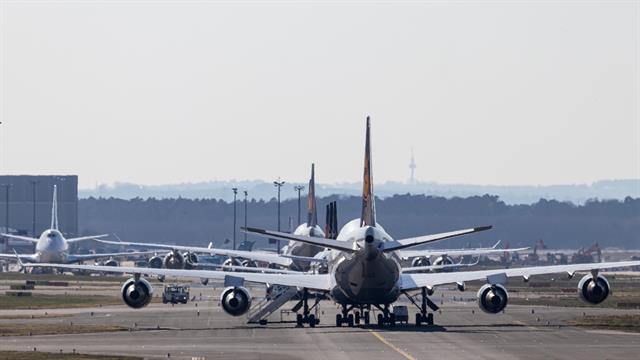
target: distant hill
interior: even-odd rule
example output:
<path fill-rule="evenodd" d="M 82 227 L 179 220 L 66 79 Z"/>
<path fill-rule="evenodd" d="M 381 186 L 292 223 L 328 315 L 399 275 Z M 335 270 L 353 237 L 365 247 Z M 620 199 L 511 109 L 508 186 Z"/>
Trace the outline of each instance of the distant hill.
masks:
<path fill-rule="evenodd" d="M 582 204 L 591 199 L 613 199 L 622 200 L 626 197 L 640 198 L 640 179 L 629 179 L 627 180 L 605 180 L 587 184 L 554 185 L 548 186 L 487 186 L 460 184 L 441 184 L 430 182 L 419 182 L 415 184 L 409 184 L 397 182 L 388 182 L 376 185 L 376 195 L 383 198 L 390 197 L 396 194 L 409 194 L 451 197 L 465 197 L 491 194 L 499 196 L 501 200 L 508 204 L 532 204 L 543 198 Z M 143 198 L 154 198 L 223 199 L 229 201 L 233 198 L 231 188 L 236 187 L 243 190 L 248 190 L 250 198 L 269 201 L 277 194 L 272 183 L 259 180 L 253 181 L 213 181 L 207 182 L 149 186 L 124 183 L 118 183 L 112 186 L 102 185 L 94 189 L 80 189 L 79 198 L 100 197 L 112 197 L 124 199 Z M 317 192 L 318 196 L 343 195 L 359 195 L 361 191 L 361 183 L 343 183 L 339 184 L 317 184 Z M 294 185 L 307 185 L 296 183 L 287 183 L 282 190 L 282 199 L 291 199 L 297 196 L 293 189 Z"/>
<path fill-rule="evenodd" d="M 495 225 L 493 230 L 437 243 L 435 247 L 442 247 L 490 245 L 499 239 L 514 246 L 530 246 L 540 238 L 551 248 L 574 248 L 587 247 L 596 242 L 605 247 L 640 249 L 640 198 L 627 197 L 623 200 L 592 200 L 579 205 L 553 200 L 540 200 L 532 204 L 509 205 L 493 195 L 448 198 L 419 195 L 394 195 L 377 201 L 378 220 L 394 238 L 400 238 L 483 225 Z M 233 203 L 212 199 L 143 199 L 87 198 L 79 201 L 79 221 L 81 234 L 115 233 L 123 240 L 199 245 L 205 246 L 212 240 L 216 246 L 224 246 L 225 238 L 232 238 L 233 226 Z M 248 202 L 248 226 L 276 229 L 276 201 L 254 200 Z M 359 216 L 361 201 L 357 196 L 331 196 L 318 199 L 319 221 L 324 225 L 324 208 L 329 201 L 337 200 L 339 225 Z M 294 228 L 297 221 L 297 200 L 287 200 L 282 203 L 282 230 L 290 229 L 289 218 Z M 242 202 L 238 202 L 238 227 L 243 224 L 244 214 Z M 259 239 L 256 248 L 268 247 L 267 240 Z M 244 236 L 238 230 L 238 241 Z"/>

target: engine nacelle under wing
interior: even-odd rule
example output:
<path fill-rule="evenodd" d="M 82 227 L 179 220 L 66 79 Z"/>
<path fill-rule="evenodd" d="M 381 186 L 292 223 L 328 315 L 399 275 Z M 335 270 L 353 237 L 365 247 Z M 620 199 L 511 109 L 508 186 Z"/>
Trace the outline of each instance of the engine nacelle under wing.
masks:
<path fill-rule="evenodd" d="M 153 296 L 153 288 L 149 282 L 144 279 L 140 279 L 136 281 L 133 277 L 124 283 L 121 290 L 122 299 L 129 307 L 138 309 L 147 306 L 150 302 Z"/>
<path fill-rule="evenodd" d="M 603 275 L 598 275 L 595 281 L 592 275 L 585 275 L 580 281 L 578 285 L 578 291 L 579 295 L 582 300 L 591 304 L 598 304 L 602 302 L 607 298 L 611 291 L 610 285 L 608 281 Z"/>
<path fill-rule="evenodd" d="M 246 313 L 250 308 L 252 299 L 250 293 L 246 288 L 242 287 L 228 287 L 222 292 L 220 301 L 223 309 L 227 314 L 234 316 L 240 316 Z"/>
<path fill-rule="evenodd" d="M 508 293 L 505 287 L 499 284 L 494 285 L 486 284 L 479 289 L 477 296 L 480 309 L 487 313 L 495 314 L 498 313 L 506 308 L 508 301 Z"/>

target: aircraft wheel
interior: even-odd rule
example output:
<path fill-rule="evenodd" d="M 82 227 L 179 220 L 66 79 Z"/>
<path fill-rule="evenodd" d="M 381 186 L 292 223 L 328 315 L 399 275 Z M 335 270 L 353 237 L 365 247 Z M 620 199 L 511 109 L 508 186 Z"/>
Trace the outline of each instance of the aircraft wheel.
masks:
<path fill-rule="evenodd" d="M 303 327 L 303 316 L 301 314 L 297 314 L 296 317 L 296 326 L 299 327 Z"/>
<path fill-rule="evenodd" d="M 422 322 L 422 314 L 418 313 L 417 312 L 415 317 L 416 321 L 416 326 L 421 326 Z"/>
<path fill-rule="evenodd" d="M 382 314 L 378 314 L 377 318 L 378 326 L 382 328 L 384 325 L 384 316 Z"/>
<path fill-rule="evenodd" d="M 428 325 L 433 325 L 434 323 L 433 317 L 433 313 L 431 313 L 427 315 L 427 317 L 426 321 Z"/>
<path fill-rule="evenodd" d="M 336 314 L 336 325 L 337 327 L 341 327 L 343 321 L 342 316 L 341 314 Z"/>
<path fill-rule="evenodd" d="M 367 311 L 365 311 L 364 314 L 364 321 L 365 325 L 369 325 L 370 323 L 370 313 Z"/>
<path fill-rule="evenodd" d="M 349 327 L 353 327 L 354 325 L 354 318 L 353 314 L 349 314 L 347 317 L 347 323 Z"/>
<path fill-rule="evenodd" d="M 391 313 L 389 316 L 389 323 L 391 327 L 392 325 L 392 327 L 396 325 L 396 318 L 395 314 Z"/>
<path fill-rule="evenodd" d="M 361 320 L 361 316 L 360 312 L 356 311 L 355 314 L 355 324 L 358 325 L 360 324 Z"/>
<path fill-rule="evenodd" d="M 309 321 L 309 326 L 313 328 L 317 325 L 315 315 L 311 314 L 308 319 Z"/>

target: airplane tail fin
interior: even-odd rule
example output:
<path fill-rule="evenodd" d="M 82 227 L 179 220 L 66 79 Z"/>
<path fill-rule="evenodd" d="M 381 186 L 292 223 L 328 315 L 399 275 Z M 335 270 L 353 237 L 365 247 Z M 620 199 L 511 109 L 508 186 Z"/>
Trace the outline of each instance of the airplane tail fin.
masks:
<path fill-rule="evenodd" d="M 331 239 L 336 239 L 338 234 L 337 225 L 337 201 L 333 201 L 326 205 L 326 220 L 325 233 L 325 237 Z"/>
<path fill-rule="evenodd" d="M 373 190 L 371 160 L 371 150 L 370 127 L 370 118 L 367 116 L 366 125 L 365 156 L 364 161 L 363 187 L 362 202 L 362 212 L 360 224 L 361 227 L 366 226 L 376 226 L 375 211 L 375 200 Z"/>
<path fill-rule="evenodd" d="M 317 212 L 315 192 L 315 167 L 313 163 L 311 166 L 311 177 L 309 181 L 308 188 L 308 211 L 307 226 L 311 227 L 315 227 L 318 223 L 317 216 Z"/>
<path fill-rule="evenodd" d="M 54 185 L 53 190 L 53 197 L 51 215 L 51 229 L 58 230 L 58 225 L 57 204 L 57 185 Z"/>

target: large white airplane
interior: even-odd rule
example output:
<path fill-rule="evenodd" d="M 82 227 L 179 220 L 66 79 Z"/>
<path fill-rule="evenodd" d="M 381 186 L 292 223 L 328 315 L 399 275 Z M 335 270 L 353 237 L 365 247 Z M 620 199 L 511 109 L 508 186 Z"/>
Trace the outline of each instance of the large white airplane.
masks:
<path fill-rule="evenodd" d="M 60 264 L 73 263 L 111 257 L 134 255 L 138 253 L 114 253 L 92 254 L 69 254 L 69 245 L 75 243 L 88 240 L 94 240 L 108 236 L 107 234 L 79 237 L 66 239 L 58 228 L 57 201 L 57 188 L 54 184 L 50 228 L 42 232 L 39 238 L 35 238 L 10 234 L 0 234 L 3 237 L 35 243 L 35 253 L 31 254 L 21 254 L 17 255 L 22 262 L 37 263 L 56 263 Z M 0 254 L 0 258 L 16 258 L 16 254 Z M 113 265 L 118 265 L 113 261 L 109 262 Z"/>
<path fill-rule="evenodd" d="M 202 267 L 198 262 L 197 253 L 224 256 L 229 257 L 220 267 L 235 270 L 239 267 L 256 267 L 255 261 L 281 266 L 294 271 L 309 271 L 309 265 L 314 262 L 324 261 L 313 257 L 325 248 L 304 243 L 293 241 L 284 246 L 281 253 L 258 251 L 246 251 L 242 250 L 213 248 L 211 243 L 208 247 L 200 247 L 147 243 L 98 240 L 99 242 L 112 245 L 143 247 L 170 250 L 164 257 L 154 256 L 148 261 L 151 268 L 190 269 Z M 293 234 L 302 236 L 325 237 L 324 232 L 318 224 L 317 217 L 315 189 L 315 167 L 312 163 L 311 170 L 311 175 L 308 186 L 307 208 L 307 222 L 299 225 Z"/>
<path fill-rule="evenodd" d="M 428 313 L 428 308 L 437 308 L 428 298 L 437 286 L 455 284 L 463 290 L 466 281 L 480 280 L 486 282 L 477 293 L 479 308 L 488 313 L 498 313 L 506 307 L 508 302 L 508 293 L 505 287 L 508 277 L 520 277 L 526 281 L 533 275 L 556 273 L 567 273 L 570 277 L 580 270 L 588 272 L 578 283 L 578 295 L 588 303 L 598 304 L 605 300 L 611 291 L 608 281 L 598 270 L 605 269 L 639 266 L 640 261 L 629 261 L 532 267 L 471 271 L 460 271 L 437 273 L 405 273 L 400 265 L 400 251 L 417 245 L 490 229 L 486 226 L 438 234 L 395 240 L 377 223 L 371 171 L 370 140 L 370 123 L 367 117 L 364 176 L 361 218 L 350 221 L 342 228 L 336 240 L 297 235 L 260 229 L 247 228 L 246 232 L 265 237 L 295 241 L 328 248 L 328 273 L 322 274 L 226 272 L 222 271 L 155 269 L 144 268 L 67 265 L 62 267 L 69 269 L 129 273 L 135 275 L 124 283 L 121 292 L 124 303 L 133 308 L 145 307 L 151 300 L 154 290 L 141 274 L 214 279 L 224 280 L 226 287 L 221 295 L 221 306 L 229 315 L 238 316 L 245 314 L 251 307 L 251 294 L 244 286 L 245 282 L 280 285 L 302 289 L 304 305 L 304 318 L 308 318 L 310 326 L 315 326 L 317 320 L 308 309 L 307 302 L 309 289 L 326 294 L 343 309 L 336 317 L 336 326 L 347 324 L 352 327 L 361 318 L 369 324 L 369 312 L 372 307 L 380 309 L 377 319 L 378 326 L 393 325 L 396 317 L 388 308 L 405 293 L 420 310 L 416 315 L 416 324 L 433 323 L 433 313 Z M 56 264 L 32 264 L 27 266 L 56 267 Z M 416 295 L 410 295 L 418 291 L 421 295 L 421 301 L 415 301 Z"/>

